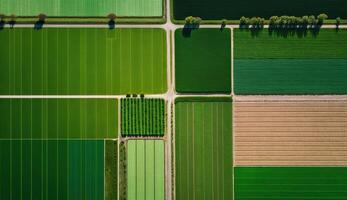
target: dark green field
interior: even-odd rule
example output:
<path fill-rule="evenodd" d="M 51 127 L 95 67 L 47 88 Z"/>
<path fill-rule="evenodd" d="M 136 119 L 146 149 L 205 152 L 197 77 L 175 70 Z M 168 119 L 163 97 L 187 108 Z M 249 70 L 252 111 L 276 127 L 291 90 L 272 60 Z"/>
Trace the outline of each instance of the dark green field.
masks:
<path fill-rule="evenodd" d="M 116 138 L 118 129 L 118 103 L 116 99 L 30 99 L 0 99 L 0 138 L 5 139 L 32 139 L 83 138 Z"/>
<path fill-rule="evenodd" d="M 0 81 L 0 95 L 110 95 L 134 93 L 141 94 L 165 93 L 167 86 L 166 75 L 167 71 L 166 66 L 166 32 L 162 29 L 123 29 L 119 28 L 112 30 L 104 28 L 46 28 L 38 31 L 31 28 L 20 28 L 10 29 L 6 28 L 0 31 L 0 64 L 1 68 Z"/>
<path fill-rule="evenodd" d="M 289 1 L 283 0 L 265 0 L 261 1 L 257 0 L 249 0 L 245 1 L 229 0 L 172 0 L 173 2 L 174 19 L 182 20 L 187 16 L 198 16 L 203 19 L 212 20 L 219 20 L 224 18 L 238 20 L 242 16 L 247 16 L 249 17 L 258 16 L 267 18 L 273 15 L 294 15 L 298 16 L 309 15 L 317 15 L 321 13 L 327 13 L 331 19 L 338 17 L 347 18 L 347 14 L 346 9 L 347 5 L 347 1 L 343 0 L 336 0 L 332 1 L 324 0 L 293 0 Z"/>
<path fill-rule="evenodd" d="M 232 102 L 228 99 L 221 102 L 219 98 L 213 101 L 213 98 L 209 98 L 204 102 L 202 98 L 193 99 L 191 98 L 185 103 L 183 98 L 176 102 L 176 111 L 175 115 L 176 123 L 175 141 L 176 183 L 176 199 L 208 199 L 229 200 L 233 200 L 233 180 L 232 135 Z"/>
<path fill-rule="evenodd" d="M 14 200 L 21 199 L 95 199 L 104 199 L 104 140 L 0 140 L 0 199 L 10 199 Z"/>
<path fill-rule="evenodd" d="M 165 99 L 131 98 L 126 98 L 121 100 L 121 130 L 122 136 L 163 136 L 165 132 Z"/>
<path fill-rule="evenodd" d="M 186 36 L 183 34 L 184 30 L 180 29 L 176 30 L 175 35 L 175 69 L 176 91 L 180 93 L 230 93 L 231 89 L 231 36 L 230 29 L 225 29 L 221 31 L 218 29 L 207 29 L 204 28 L 192 31 L 190 36 Z"/>
<path fill-rule="evenodd" d="M 237 167 L 235 170 L 235 200 L 257 200 L 261 199 L 272 200 L 291 200 L 295 199 L 306 200 L 343 200 L 347 199 L 347 167 Z"/>
<path fill-rule="evenodd" d="M 347 31 L 343 29 L 337 32 L 332 29 L 322 29 L 316 36 L 308 32 L 306 36 L 298 37 L 297 35 L 285 37 L 279 36 L 274 33 L 270 36 L 267 28 L 254 37 L 249 31 L 234 29 L 234 92 L 239 95 L 258 94 L 347 94 Z"/>

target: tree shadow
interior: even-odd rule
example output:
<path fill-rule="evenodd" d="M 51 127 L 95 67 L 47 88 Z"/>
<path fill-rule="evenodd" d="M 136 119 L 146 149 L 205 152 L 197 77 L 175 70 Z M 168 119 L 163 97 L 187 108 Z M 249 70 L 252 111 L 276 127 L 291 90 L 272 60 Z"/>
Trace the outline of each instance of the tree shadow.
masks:
<path fill-rule="evenodd" d="M 116 29 L 115 28 L 115 24 L 116 26 L 115 20 L 109 20 L 108 25 L 110 30 Z"/>
<path fill-rule="evenodd" d="M 16 23 L 16 21 L 15 20 L 11 20 L 7 23 L 10 25 L 10 28 L 14 28 L 14 27 Z"/>
<path fill-rule="evenodd" d="M 309 35 L 315 38 L 318 36 L 321 28 L 321 25 L 310 25 L 304 24 L 306 25 L 275 25 L 269 26 L 268 31 L 269 36 L 273 36 L 285 38 L 292 37 L 304 38 L 308 36 Z"/>
<path fill-rule="evenodd" d="M 220 31 L 223 31 L 225 29 L 226 25 L 227 24 L 222 24 L 220 28 Z"/>
<path fill-rule="evenodd" d="M 0 30 L 3 30 L 5 25 L 5 21 L 3 20 L 1 20 L 0 23 Z"/>
<path fill-rule="evenodd" d="M 35 22 L 34 27 L 35 30 L 39 30 L 43 28 L 44 22 L 45 21 L 39 20 Z"/>

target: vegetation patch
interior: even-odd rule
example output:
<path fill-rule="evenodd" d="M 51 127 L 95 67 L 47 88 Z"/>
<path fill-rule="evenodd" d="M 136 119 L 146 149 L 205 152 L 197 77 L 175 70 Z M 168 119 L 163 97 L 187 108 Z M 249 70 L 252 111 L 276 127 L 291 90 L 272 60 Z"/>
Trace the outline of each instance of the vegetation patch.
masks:
<path fill-rule="evenodd" d="M 221 30 L 217 29 L 205 29 L 205 28 L 193 30 L 189 28 L 175 30 L 175 71 L 176 91 L 180 93 L 231 93 L 231 36 L 230 29 L 225 29 Z"/>
<path fill-rule="evenodd" d="M 165 121 L 166 117 L 165 106 L 165 99 L 131 98 L 125 98 L 121 100 L 121 130 L 122 136 L 163 136 L 165 133 Z"/>
<path fill-rule="evenodd" d="M 105 140 L 105 200 L 113 200 L 118 198 L 118 141 L 116 140 Z"/>

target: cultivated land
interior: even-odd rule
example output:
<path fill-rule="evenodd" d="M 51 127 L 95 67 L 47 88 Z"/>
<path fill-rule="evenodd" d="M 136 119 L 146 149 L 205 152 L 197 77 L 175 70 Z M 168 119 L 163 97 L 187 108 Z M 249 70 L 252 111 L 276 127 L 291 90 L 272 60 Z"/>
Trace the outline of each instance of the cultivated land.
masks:
<path fill-rule="evenodd" d="M 175 112 L 176 130 L 175 135 L 176 161 L 176 199 L 233 199 L 233 178 L 232 143 L 232 104 L 230 99 L 223 102 L 218 99 L 214 102 L 212 98 L 195 98 L 195 100 L 191 99 L 185 103 L 182 98 L 177 102 L 175 107 L 176 113 Z"/>
<path fill-rule="evenodd" d="M 128 140 L 128 151 L 127 156 L 128 164 L 127 162 L 128 170 L 127 169 L 128 177 L 128 199 L 160 200 L 164 199 L 165 193 L 165 171 L 164 162 L 165 158 L 164 153 L 164 141 L 160 140 Z"/>
<path fill-rule="evenodd" d="M 165 111 L 165 99 L 130 98 L 121 99 L 121 130 L 122 136 L 163 136 L 165 132 L 165 122 L 166 118 Z"/>
<path fill-rule="evenodd" d="M 39 30 L 35 30 L 31 28 L 21 28 L 9 29 L 5 28 L 0 33 L 0 43 L 3 44 L 0 50 L 0 64 L 2 71 L 0 78 L 0 95 L 111 95 L 133 93 L 144 93 L 148 94 L 159 93 L 164 93 L 167 89 L 166 72 L 166 32 L 161 29 L 117 29 L 113 30 L 98 28 L 50 28 Z"/>
<path fill-rule="evenodd" d="M 76 138 L 116 138 L 118 127 L 118 103 L 116 99 L 0 99 L 0 139 L 41 139 Z"/>
<path fill-rule="evenodd" d="M 73 17 L 104 17 L 111 13 L 115 13 L 119 16 L 140 17 L 159 16 L 163 15 L 163 9 L 162 0 L 129 0 L 125 1 L 121 0 L 97 0 L 99 1 L 91 0 L 39 0 L 32 1 L 22 0 L 2 0 L 0 3 L 0 12 L 8 15 L 15 14 L 18 16 L 36 16 L 41 13 L 44 13 L 49 16 L 60 17 L 70 16 Z"/>
<path fill-rule="evenodd" d="M 175 69 L 176 91 L 180 93 L 231 93 L 231 36 L 230 29 L 225 29 L 221 31 L 218 29 L 207 29 L 203 28 L 201 29 L 191 31 L 190 35 L 188 37 L 185 29 L 179 29 L 175 31 Z"/>
<path fill-rule="evenodd" d="M 113 200 L 117 199 L 118 195 L 118 141 L 116 140 L 105 140 L 105 183 L 104 187 L 105 195 L 105 200 Z"/>
<path fill-rule="evenodd" d="M 276 101 L 270 102 L 234 102 L 234 125 L 235 145 L 234 149 L 235 165 L 238 166 L 242 165 L 249 166 L 272 166 L 276 165 L 295 166 L 326 166 L 347 165 L 347 126 L 347 101 L 322 101 L 312 102 L 298 101 L 294 102 Z"/>
<path fill-rule="evenodd" d="M 275 0 L 266 0 L 262 1 L 252 0 L 245 1 L 233 0 L 217 0 L 213 1 L 207 0 L 173 0 L 173 11 L 174 19 L 181 20 L 188 16 L 198 16 L 205 20 L 213 20 L 230 19 L 237 20 L 244 16 L 253 17 L 251 16 L 269 17 L 275 15 L 295 15 L 299 16 L 312 14 L 317 15 L 321 13 L 327 13 L 331 19 L 338 17 L 346 18 L 347 14 L 344 8 L 347 8 L 347 2 L 343 0 L 328 1 L 324 0 L 307 0 L 297 1 Z"/>
<path fill-rule="evenodd" d="M 0 140 L 0 195 L 1 199 L 104 199 L 104 141 L 100 140 L 86 141 L 88 140 Z"/>
<path fill-rule="evenodd" d="M 347 31 L 344 29 L 337 31 L 333 29 L 321 29 L 317 35 L 308 32 L 306 36 L 290 35 L 286 37 L 279 36 L 275 33 L 270 34 L 267 29 L 260 31 L 256 36 L 252 36 L 250 31 L 234 29 L 234 92 L 239 95 L 250 94 L 347 94 L 347 79 L 345 78 L 347 75 Z"/>
<path fill-rule="evenodd" d="M 318 200 L 327 199 L 331 200 L 346 199 L 347 194 L 346 190 L 347 184 L 347 168 L 343 167 L 235 167 L 235 199 L 239 199 L 256 200 L 261 199 L 276 200 L 309 199 Z"/>

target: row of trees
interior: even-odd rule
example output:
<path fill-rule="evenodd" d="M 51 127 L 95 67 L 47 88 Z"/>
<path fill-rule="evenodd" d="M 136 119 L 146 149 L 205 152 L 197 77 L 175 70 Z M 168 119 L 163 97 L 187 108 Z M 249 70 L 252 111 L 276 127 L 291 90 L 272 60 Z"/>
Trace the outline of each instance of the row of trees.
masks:
<path fill-rule="evenodd" d="M 165 131 L 165 103 L 164 99 L 155 99 L 133 98 L 126 98 L 121 100 L 121 125 L 122 135 L 127 136 L 163 136 Z"/>
<path fill-rule="evenodd" d="M 320 27 L 328 17 L 328 15 L 324 13 L 322 13 L 317 16 L 317 17 L 313 15 L 307 16 L 298 17 L 296 16 L 286 16 L 288 15 L 280 16 L 271 16 L 268 21 L 269 21 L 269 28 L 306 28 L 310 27 L 313 28 Z M 265 23 L 265 19 L 260 17 L 256 17 L 248 18 L 244 16 L 240 18 L 240 27 L 249 28 L 247 27 L 256 28 L 263 28 L 263 27 Z M 337 28 L 339 26 L 341 22 L 341 18 L 339 17 L 337 18 L 336 19 L 336 24 Z"/>

